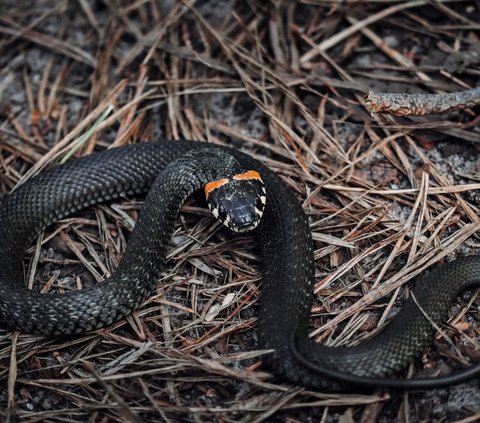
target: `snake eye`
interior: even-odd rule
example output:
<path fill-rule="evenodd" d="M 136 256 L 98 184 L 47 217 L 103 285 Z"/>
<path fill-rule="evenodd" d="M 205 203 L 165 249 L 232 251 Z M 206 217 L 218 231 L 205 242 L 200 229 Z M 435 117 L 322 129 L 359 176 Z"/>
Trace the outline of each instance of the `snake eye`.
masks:
<path fill-rule="evenodd" d="M 232 231 L 239 232 L 246 232 L 254 229 L 259 224 L 265 208 L 266 202 L 266 190 L 260 175 L 255 171 L 249 171 L 244 173 L 236 175 L 231 179 L 222 179 L 210 182 L 205 185 L 205 192 L 208 205 L 213 215 Z"/>

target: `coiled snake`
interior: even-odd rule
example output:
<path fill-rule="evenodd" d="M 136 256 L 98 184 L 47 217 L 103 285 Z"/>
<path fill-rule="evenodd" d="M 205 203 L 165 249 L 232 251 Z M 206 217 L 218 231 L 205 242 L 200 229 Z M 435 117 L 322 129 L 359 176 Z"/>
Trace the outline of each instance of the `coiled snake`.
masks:
<path fill-rule="evenodd" d="M 0 210 L 0 316 L 8 327 L 25 332 L 49 335 L 85 332 L 103 327 L 123 317 L 139 306 L 151 292 L 162 268 L 178 211 L 185 198 L 210 180 L 221 178 L 220 163 L 232 156 L 246 169 L 253 169 L 261 173 L 267 192 L 267 201 L 264 215 L 255 233 L 263 258 L 263 281 L 258 320 L 259 347 L 274 350 L 268 357 L 274 371 L 289 381 L 307 386 L 326 387 L 331 383 L 324 375 L 356 384 L 402 388 L 423 388 L 447 385 L 480 374 L 480 366 L 476 365 L 456 374 L 435 379 L 400 380 L 379 378 L 401 370 L 430 342 L 435 331 L 430 319 L 438 323 L 444 319 L 450 305 L 460 291 L 479 282 L 480 259 L 476 257 L 462 258 L 431 272 L 418 281 L 413 292 L 414 300 L 408 300 L 399 314 L 379 335 L 357 346 L 334 348 L 319 345 L 308 338 L 307 329 L 313 297 L 314 269 L 313 246 L 309 226 L 300 205 L 281 180 L 261 163 L 238 151 L 198 142 L 172 141 L 146 143 L 108 150 L 75 160 L 41 173 L 12 192 L 5 200 Z M 43 229 L 55 221 L 85 207 L 122 196 L 149 191 L 147 201 L 129 241 L 127 251 L 113 276 L 89 289 L 63 294 L 41 294 L 27 289 L 23 282 L 23 257 L 26 249 Z M 200 163 L 189 160 L 200 157 Z"/>

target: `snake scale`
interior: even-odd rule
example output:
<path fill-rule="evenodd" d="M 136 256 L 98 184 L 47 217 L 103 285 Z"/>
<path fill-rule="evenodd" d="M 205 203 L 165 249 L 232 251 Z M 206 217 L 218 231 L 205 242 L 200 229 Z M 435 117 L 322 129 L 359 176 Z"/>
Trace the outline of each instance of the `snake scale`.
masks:
<path fill-rule="evenodd" d="M 475 256 L 458 259 L 423 276 L 399 313 L 380 334 L 357 346 L 334 348 L 320 345 L 309 339 L 307 330 L 313 298 L 314 270 L 313 244 L 308 223 L 301 207 L 292 193 L 278 177 L 260 162 L 237 150 L 191 141 L 166 141 L 138 144 L 99 152 L 55 167 L 29 180 L 7 196 L 0 210 L 0 317 L 9 328 L 29 333 L 56 335 L 85 332 L 103 327 L 125 316 L 139 306 L 152 291 L 163 267 L 175 220 L 182 202 L 193 192 L 210 180 L 220 177 L 218 167 L 233 156 L 244 168 L 257 170 L 262 176 L 267 192 L 267 201 L 264 215 L 255 233 L 262 257 L 263 279 L 258 321 L 259 347 L 274 350 L 267 358 L 274 372 L 293 383 L 322 388 L 332 386 L 332 378 L 345 383 L 401 388 L 428 388 L 450 384 L 480 374 L 480 366 L 476 365 L 452 375 L 433 379 L 401 380 L 384 378 L 404 368 L 432 339 L 435 329 L 429 319 L 440 324 L 445 318 L 450 305 L 461 290 L 479 283 L 480 259 Z M 124 196 L 148 192 L 146 203 L 130 238 L 125 256 L 111 277 L 89 289 L 63 294 L 42 294 L 26 289 L 23 280 L 23 258 L 26 250 L 40 232 L 53 222 L 88 206 Z"/>

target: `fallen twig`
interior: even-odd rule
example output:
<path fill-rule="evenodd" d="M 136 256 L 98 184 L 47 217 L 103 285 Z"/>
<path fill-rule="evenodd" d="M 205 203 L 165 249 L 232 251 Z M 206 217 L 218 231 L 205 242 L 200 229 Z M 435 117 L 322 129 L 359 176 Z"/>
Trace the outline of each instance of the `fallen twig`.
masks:
<path fill-rule="evenodd" d="M 383 93 L 369 92 L 365 99 L 366 103 L 372 112 L 377 113 L 386 113 L 401 116 L 422 116 L 430 114 L 446 113 L 455 110 L 459 110 L 471 107 L 480 104 L 480 88 L 444 94 L 425 94 Z"/>

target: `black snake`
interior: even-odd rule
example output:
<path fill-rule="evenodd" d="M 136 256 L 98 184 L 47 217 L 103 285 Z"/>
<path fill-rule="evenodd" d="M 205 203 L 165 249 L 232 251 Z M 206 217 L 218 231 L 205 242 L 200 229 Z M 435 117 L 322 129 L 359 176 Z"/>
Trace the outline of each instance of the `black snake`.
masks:
<path fill-rule="evenodd" d="M 162 268 L 178 211 L 184 199 L 208 181 L 222 177 L 217 170 L 222 162 L 232 156 L 246 169 L 256 169 L 262 176 L 267 192 L 267 201 L 264 215 L 255 233 L 262 253 L 263 267 L 263 281 L 258 320 L 259 347 L 273 350 L 268 359 L 274 371 L 289 381 L 307 386 L 326 387 L 331 383 L 324 375 L 357 384 L 402 388 L 421 388 L 447 385 L 479 374 L 480 366 L 476 365 L 455 375 L 434 379 L 404 380 L 378 379 L 404 368 L 431 340 L 435 330 L 429 318 L 438 323 L 444 319 L 451 303 L 461 290 L 479 283 L 480 260 L 477 256 L 459 259 L 424 276 L 413 291 L 414 300 L 408 300 L 399 314 L 379 335 L 357 346 L 334 348 L 319 345 L 308 338 L 307 330 L 313 297 L 314 271 L 313 245 L 307 220 L 295 197 L 280 179 L 260 162 L 236 150 L 198 142 L 172 141 L 139 144 L 105 151 L 75 160 L 42 173 L 23 184 L 6 197 L 0 210 L 0 316 L 8 327 L 30 333 L 54 335 L 91 331 L 105 326 L 123 317 L 139 306 L 152 291 Z M 53 222 L 87 206 L 117 198 L 149 191 L 146 203 L 130 239 L 125 256 L 111 277 L 89 289 L 63 294 L 41 294 L 27 289 L 23 282 L 23 258 L 25 251 L 40 232 Z M 200 163 L 190 160 L 201 156 Z"/>

